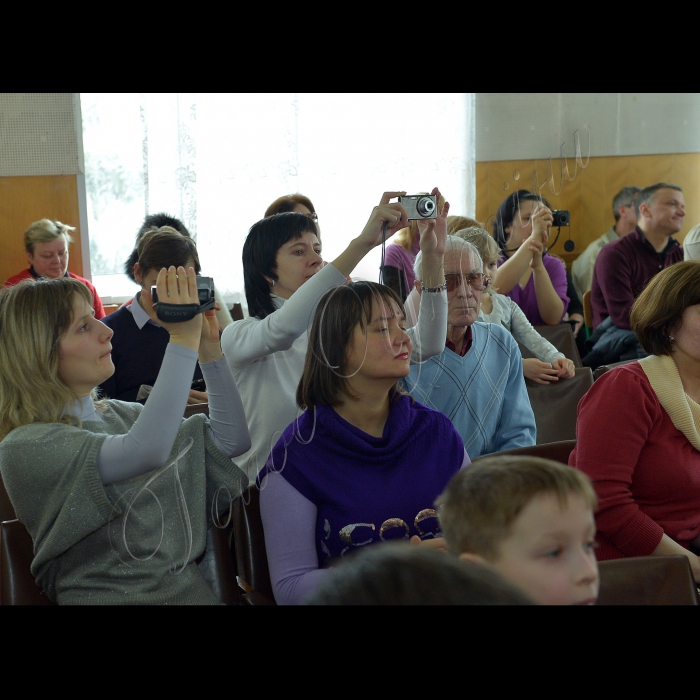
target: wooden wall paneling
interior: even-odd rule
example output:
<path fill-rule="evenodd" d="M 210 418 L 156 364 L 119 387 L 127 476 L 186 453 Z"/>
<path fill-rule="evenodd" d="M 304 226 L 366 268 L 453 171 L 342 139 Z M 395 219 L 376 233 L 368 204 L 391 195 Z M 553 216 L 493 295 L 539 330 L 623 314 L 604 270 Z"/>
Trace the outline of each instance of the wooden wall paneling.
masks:
<path fill-rule="evenodd" d="M 27 260 L 24 252 L 23 233 L 32 222 L 44 218 L 59 220 L 77 229 L 72 235 L 75 241 L 70 247 L 69 271 L 83 276 L 83 261 L 81 247 L 81 232 L 78 200 L 77 175 L 60 175 L 58 176 L 32 176 L 0 177 L 0 273 L 0 284 L 4 284 L 6 279 L 28 267 Z"/>
<path fill-rule="evenodd" d="M 625 186 L 634 185 L 642 187 L 661 181 L 677 184 L 683 189 L 687 212 L 682 230 L 676 237 L 682 242 L 687 232 L 700 221 L 700 153 L 674 154 L 591 158 L 586 169 L 579 168 L 572 182 L 564 181 L 559 194 L 554 196 L 546 184 L 541 192 L 554 208 L 571 210 L 571 237 L 577 246 L 571 254 L 564 252 L 563 243 L 568 237 L 568 231 L 563 228 L 558 242 L 552 251 L 570 264 L 591 242 L 607 231 L 614 222 L 611 206 L 614 195 Z M 532 173 L 537 170 L 540 184 L 544 183 L 548 163 L 544 160 L 524 161 L 480 162 L 476 163 L 476 219 L 485 222 L 490 218 L 487 230 L 492 231 L 493 217 L 502 200 L 516 189 L 532 189 Z M 555 192 L 560 189 L 560 167 L 558 158 L 553 160 Z M 574 160 L 568 159 L 570 177 L 574 173 Z M 516 171 L 520 176 L 517 181 L 513 176 Z"/>

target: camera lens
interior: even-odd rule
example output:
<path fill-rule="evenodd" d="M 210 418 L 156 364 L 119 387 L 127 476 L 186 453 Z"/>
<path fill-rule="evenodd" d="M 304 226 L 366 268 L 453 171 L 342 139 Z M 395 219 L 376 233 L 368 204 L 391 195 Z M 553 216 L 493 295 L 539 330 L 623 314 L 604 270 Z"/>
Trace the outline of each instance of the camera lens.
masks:
<path fill-rule="evenodd" d="M 435 208 L 435 204 L 430 197 L 424 197 L 417 201 L 416 209 L 419 214 L 424 217 L 430 217 L 434 214 Z"/>

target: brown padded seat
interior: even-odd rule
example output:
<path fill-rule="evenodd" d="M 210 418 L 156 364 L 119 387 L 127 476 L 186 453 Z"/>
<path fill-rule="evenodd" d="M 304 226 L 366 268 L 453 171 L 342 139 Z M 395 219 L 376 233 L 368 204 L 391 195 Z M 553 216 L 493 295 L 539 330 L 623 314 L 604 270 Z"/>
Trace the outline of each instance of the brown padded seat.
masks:
<path fill-rule="evenodd" d="M 550 443 L 576 439 L 577 406 L 580 400 L 593 384 L 593 375 L 591 369 L 587 367 L 577 367 L 575 377 L 570 379 L 561 379 L 557 382 L 546 385 L 537 384 L 529 379 L 525 380 L 530 401 L 535 417 L 537 429 L 537 444 Z"/>
<path fill-rule="evenodd" d="M 622 366 L 639 360 L 634 359 L 630 360 L 626 360 L 615 363 L 611 363 L 606 365 L 602 365 L 598 367 L 593 371 L 593 375 L 594 381 L 608 371 L 620 366 Z"/>
<path fill-rule="evenodd" d="M 569 359 L 574 363 L 575 367 L 583 367 L 581 360 L 573 333 L 573 329 L 569 323 L 562 323 L 554 326 L 546 325 L 542 325 L 534 326 L 534 329 L 545 338 Z M 534 358 L 535 356 L 524 346 L 518 343 L 523 358 Z"/>
<path fill-rule="evenodd" d="M 560 462 L 564 464 L 568 464 L 568 459 L 570 454 L 576 445 L 576 439 L 557 442 L 505 450 L 495 454 L 502 455 L 527 456 L 533 456 L 552 460 Z M 478 460 L 494 455 L 483 455 L 472 460 L 476 463 Z"/>
<path fill-rule="evenodd" d="M 24 525 L 17 519 L 0 523 L 0 605 L 54 605 L 37 585 L 29 567 L 34 557 L 32 540 Z"/>
<path fill-rule="evenodd" d="M 241 588 L 245 591 L 241 598 L 241 603 L 253 605 L 275 605 L 268 565 L 263 528 L 260 512 L 260 492 L 254 484 L 233 504 L 233 527 L 238 574 Z"/>
<path fill-rule="evenodd" d="M 600 580 L 599 605 L 698 605 L 698 595 L 688 559 L 681 554 L 671 556 L 656 556 L 636 557 L 603 561 L 599 563 Z"/>
<path fill-rule="evenodd" d="M 16 519 L 14 508 L 10 500 L 1 478 L 0 479 L 0 522 L 12 520 Z"/>

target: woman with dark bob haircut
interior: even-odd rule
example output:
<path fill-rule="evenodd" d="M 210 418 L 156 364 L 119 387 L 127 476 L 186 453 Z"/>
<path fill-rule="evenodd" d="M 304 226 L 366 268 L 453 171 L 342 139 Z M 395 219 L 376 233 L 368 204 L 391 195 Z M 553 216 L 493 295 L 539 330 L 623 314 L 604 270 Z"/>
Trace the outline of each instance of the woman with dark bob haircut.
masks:
<path fill-rule="evenodd" d="M 259 477 L 260 501 L 270 573 L 276 601 L 280 604 L 301 603 L 327 573 L 327 564 L 365 545 L 392 539 L 408 539 L 435 548 L 444 546 L 433 502 L 455 473 L 469 460 L 458 432 L 445 415 L 416 402 L 397 388 L 397 382 L 408 374 L 413 339 L 405 330 L 405 318 L 400 297 L 388 287 L 372 282 L 356 282 L 329 291 L 319 302 L 310 332 L 304 372 L 297 390 L 297 403 L 307 410 L 283 432 Z"/>
<path fill-rule="evenodd" d="M 318 300 L 329 290 L 346 282 L 347 277 L 367 253 L 381 243 L 384 228 L 387 238 L 408 224 L 407 213 L 401 203 L 390 203 L 390 199 L 406 193 L 387 191 L 373 211 L 364 229 L 333 262 L 324 266 L 315 224 L 308 216 L 297 212 L 282 213 L 263 219 L 252 226 L 243 246 L 244 285 L 250 317 L 236 322 L 223 331 L 222 347 L 242 396 L 252 440 L 252 449 L 241 458 L 240 464 L 253 482 L 283 430 L 297 417 L 296 389 L 304 367 L 307 345 L 307 330 Z M 421 240 L 428 267 L 426 286 L 429 292 L 421 302 L 421 313 L 412 337 L 414 348 L 411 359 L 417 363 L 443 351 L 447 306 L 443 268 L 448 207 L 447 203 L 436 219 L 426 220 Z"/>
<path fill-rule="evenodd" d="M 493 235 L 503 255 L 499 263 L 498 280 L 499 292 L 512 298 L 520 307 L 532 325 L 556 325 L 560 323 L 568 308 L 566 268 L 560 260 L 547 254 L 545 248 L 553 219 L 548 203 L 543 198 L 526 190 L 518 190 L 506 198 L 501 204 L 496 214 L 493 226 Z"/>
<path fill-rule="evenodd" d="M 569 463 L 585 472 L 593 481 L 599 500 L 599 509 L 596 517 L 600 547 L 596 552 L 600 560 L 634 556 L 683 554 L 688 558 L 696 581 L 700 582 L 700 442 L 700 261 L 685 261 L 659 272 L 639 296 L 631 310 L 631 325 L 648 357 L 610 370 L 601 376 L 578 404 L 577 448 L 571 454 Z"/>

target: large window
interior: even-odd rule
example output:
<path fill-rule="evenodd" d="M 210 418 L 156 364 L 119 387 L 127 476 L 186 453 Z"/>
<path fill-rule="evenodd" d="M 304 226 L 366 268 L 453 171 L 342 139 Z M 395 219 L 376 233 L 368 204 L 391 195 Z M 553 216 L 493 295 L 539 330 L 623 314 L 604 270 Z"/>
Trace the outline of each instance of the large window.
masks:
<path fill-rule="evenodd" d="M 267 206 L 280 195 L 300 192 L 313 200 L 321 228 L 324 258 L 331 261 L 362 228 L 384 190 L 426 191 L 438 185 L 452 205 L 452 213 L 474 216 L 475 183 L 473 94 L 174 94 L 122 94 L 82 93 L 88 219 L 93 280 L 102 295 L 125 299 L 136 290 L 122 270 L 145 214 L 165 211 L 182 219 L 196 239 L 204 273 L 212 276 L 227 301 L 244 301 L 241 255 L 243 241 L 250 226 L 262 217 Z M 373 253 L 356 269 L 355 277 L 378 280 L 379 251 Z"/>

